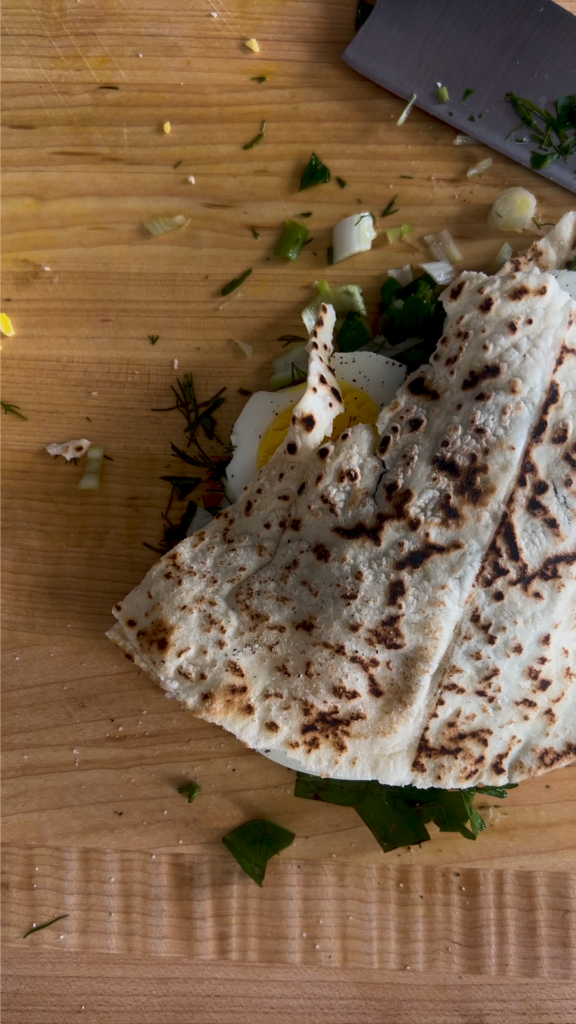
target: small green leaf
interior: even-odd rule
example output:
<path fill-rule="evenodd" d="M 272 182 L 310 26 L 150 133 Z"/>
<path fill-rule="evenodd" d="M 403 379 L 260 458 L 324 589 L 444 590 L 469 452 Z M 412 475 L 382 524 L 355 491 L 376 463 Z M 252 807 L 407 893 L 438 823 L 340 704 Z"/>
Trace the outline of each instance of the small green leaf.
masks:
<path fill-rule="evenodd" d="M 362 318 L 357 312 L 349 311 L 346 316 L 344 322 L 340 328 L 337 338 L 339 348 L 341 352 L 351 352 L 356 351 L 371 340 L 371 332 L 369 331 L 364 318 Z"/>
<path fill-rule="evenodd" d="M 188 803 L 193 803 L 195 799 L 199 796 L 202 790 L 200 785 L 194 782 L 191 782 L 177 788 L 179 793 L 188 797 Z"/>
<path fill-rule="evenodd" d="M 576 94 L 562 97 L 556 100 L 556 107 L 558 123 L 559 127 L 564 130 L 572 128 L 576 128 Z"/>
<path fill-rule="evenodd" d="M 470 96 L 472 96 L 475 91 L 474 89 L 467 88 L 464 92 L 461 102 L 465 102 Z"/>
<path fill-rule="evenodd" d="M 247 270 L 237 278 L 232 280 L 226 285 L 221 289 L 221 295 L 225 296 L 229 294 L 239 287 L 248 277 L 252 272 L 252 268 L 250 268 Z"/>
<path fill-rule="evenodd" d="M 340 177 L 336 177 L 336 180 L 341 189 L 343 189 L 348 186 L 346 185 L 348 184 L 344 179 Z"/>
<path fill-rule="evenodd" d="M 157 335 L 151 334 L 147 336 L 150 343 L 154 346 L 159 340 L 159 336 Z"/>
<path fill-rule="evenodd" d="M 544 153 L 540 153 L 533 151 L 531 154 L 531 166 L 535 169 L 545 169 L 557 160 L 560 155 L 558 152 Z"/>
<path fill-rule="evenodd" d="M 266 819 L 254 819 L 243 824 L 223 838 L 223 843 L 236 859 L 245 872 L 261 887 L 266 873 L 267 863 L 272 856 L 279 853 L 293 842 L 296 834 Z"/>
<path fill-rule="evenodd" d="M 301 176 L 299 191 L 302 191 L 312 186 L 330 182 L 331 178 L 330 170 L 326 166 L 314 152 L 311 157 Z"/>

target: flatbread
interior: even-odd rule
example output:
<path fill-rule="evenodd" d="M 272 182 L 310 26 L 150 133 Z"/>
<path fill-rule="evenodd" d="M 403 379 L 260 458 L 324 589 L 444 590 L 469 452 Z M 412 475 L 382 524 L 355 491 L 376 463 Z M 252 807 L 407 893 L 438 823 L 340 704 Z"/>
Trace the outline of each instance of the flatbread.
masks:
<path fill-rule="evenodd" d="M 198 716 L 223 725 L 250 746 L 285 752 L 317 774 L 403 785 L 458 787 L 520 780 L 576 758 L 576 439 L 576 307 L 553 276 L 534 267 L 492 277 L 465 272 L 442 295 L 447 312 L 445 332 L 429 365 L 412 373 L 380 418 L 381 439 L 377 447 L 371 428 L 355 427 L 334 443 L 318 444 L 327 433 L 336 386 L 325 363 L 330 349 L 311 353 L 309 382 L 287 442 L 235 504 L 164 557 L 114 612 L 119 621 L 109 636 Z M 561 261 L 567 250 L 558 242 Z M 315 421 L 308 434 L 307 415 Z"/>

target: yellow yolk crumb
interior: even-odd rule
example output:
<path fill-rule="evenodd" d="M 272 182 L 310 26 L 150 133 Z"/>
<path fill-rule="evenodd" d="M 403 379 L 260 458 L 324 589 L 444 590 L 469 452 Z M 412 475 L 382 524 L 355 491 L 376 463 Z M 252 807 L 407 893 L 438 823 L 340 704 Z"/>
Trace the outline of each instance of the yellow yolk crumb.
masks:
<path fill-rule="evenodd" d="M 6 336 L 11 337 L 15 335 L 15 331 L 10 318 L 7 314 L 2 312 L 0 315 L 0 329 L 2 333 Z"/>
<path fill-rule="evenodd" d="M 335 440 L 347 429 L 358 424 L 368 424 L 374 427 L 379 414 L 379 408 L 367 393 L 344 382 L 338 382 L 345 408 L 334 420 L 331 440 Z M 283 442 L 289 430 L 294 406 L 290 406 L 277 415 L 272 425 L 261 441 L 258 453 L 258 469 L 267 464 L 276 450 Z"/>

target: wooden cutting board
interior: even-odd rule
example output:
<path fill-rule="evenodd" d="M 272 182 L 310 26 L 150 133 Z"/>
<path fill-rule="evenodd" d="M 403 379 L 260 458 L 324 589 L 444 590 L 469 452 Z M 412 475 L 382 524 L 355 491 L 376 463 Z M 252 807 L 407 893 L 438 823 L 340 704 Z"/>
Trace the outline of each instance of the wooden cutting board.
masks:
<path fill-rule="evenodd" d="M 396 194 L 400 213 L 384 226 L 410 221 L 416 238 L 448 226 L 464 253 L 466 267 L 485 267 L 505 239 L 485 227 L 488 208 L 498 191 L 518 183 L 536 192 L 539 220 L 552 223 L 573 206 L 575 197 L 492 152 L 493 166 L 480 178 L 467 180 L 466 167 L 489 154 L 483 146 L 454 147 L 452 129 L 415 110 L 401 129 L 395 124 L 404 103 L 357 76 L 338 60 L 353 31 L 356 0 L 210 0 L 53 2 L 7 0 L 4 58 L 4 267 L 1 307 L 11 315 L 17 336 L 3 340 L 2 400 L 19 405 L 26 421 L 4 415 L 4 931 L 6 944 L 21 950 L 25 929 L 65 912 L 69 917 L 25 942 L 55 952 L 191 955 L 209 959 L 494 975 L 566 979 L 572 970 L 572 881 L 576 860 L 575 767 L 524 784 L 504 802 L 483 799 L 489 830 L 475 843 L 435 832 L 430 843 L 384 856 L 352 810 L 294 799 L 292 773 L 247 750 L 230 735 L 183 712 L 104 639 L 112 605 L 140 580 L 156 556 L 143 543 L 158 544 L 169 488 L 159 477 L 183 467 L 170 453 L 170 442 L 183 443 L 182 423 L 176 413 L 158 413 L 178 375 L 192 371 L 201 398 L 227 386 L 219 423 L 226 436 L 245 400 L 237 389 L 265 387 L 283 334 L 302 332 L 299 311 L 312 298 L 315 278 L 362 283 L 372 310 L 386 270 L 416 259 L 405 241 L 390 247 L 382 232 L 371 252 L 329 269 L 326 254 L 333 223 L 358 209 L 381 211 Z M 268 816 L 296 832 L 297 841 L 270 865 L 264 888 L 259 890 L 223 849 L 221 836 L 249 817 Z M 84 435 L 109 453 L 98 493 L 78 492 L 83 467 L 50 460 L 44 445 Z M 271 256 L 284 220 L 307 211 L 312 240 L 294 266 Z M 331 183 L 298 195 L 299 176 L 313 149 L 348 186 Z M 155 240 L 142 226 L 149 219 L 183 213 L 188 227 Z M 188 777 L 202 783 L 203 797 L 190 806 L 176 790 Z M 254 272 L 242 287 L 224 300 L 220 288 L 250 266 Z M 262 145 L 243 151 L 265 118 L 268 128 Z M 235 337 L 255 346 L 249 360 L 233 342 Z M 251 36 L 260 41 L 259 55 L 242 45 Z M 507 239 L 523 249 L 535 235 Z"/>

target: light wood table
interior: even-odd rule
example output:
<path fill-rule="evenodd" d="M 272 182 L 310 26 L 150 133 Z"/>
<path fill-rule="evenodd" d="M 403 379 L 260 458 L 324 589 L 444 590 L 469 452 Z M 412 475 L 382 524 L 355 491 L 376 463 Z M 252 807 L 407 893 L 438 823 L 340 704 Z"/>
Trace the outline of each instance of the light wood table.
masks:
<path fill-rule="evenodd" d="M 167 403 L 176 376 L 191 371 L 202 398 L 228 385 L 219 427 L 226 435 L 245 400 L 237 389 L 266 387 L 282 334 L 302 332 L 299 311 L 312 298 L 315 278 L 361 282 L 372 310 L 386 270 L 415 258 L 406 242 L 389 247 L 382 231 L 371 252 L 329 269 L 325 254 L 335 220 L 362 208 L 380 212 L 397 193 L 400 221 L 412 222 L 416 237 L 448 225 L 471 267 L 485 267 L 504 240 L 486 228 L 487 208 L 500 189 L 520 183 L 537 193 L 541 221 L 556 221 L 575 197 L 494 153 L 490 172 L 470 183 L 465 168 L 487 154 L 483 147 L 453 147 L 453 130 L 415 110 L 401 130 L 395 123 L 404 104 L 347 69 L 339 58 L 353 31 L 356 0 L 25 0 L 4 3 L 4 268 L 2 306 L 12 317 L 17 336 L 3 340 L 2 400 L 19 405 L 26 421 L 4 415 L 4 1017 L 6 1024 L 239 1022 L 506 1024 L 575 1021 L 573 977 L 576 832 L 573 767 L 520 786 L 499 809 L 486 808 L 489 829 L 476 843 L 436 832 L 424 847 L 384 855 L 352 810 L 293 799 L 293 775 L 170 702 L 104 639 L 112 605 L 139 581 L 156 556 L 143 543 L 158 544 L 169 487 L 159 477 L 180 471 L 169 445 L 184 440 L 178 416 L 151 411 Z M 294 844 L 270 864 L 262 891 L 244 874 L 220 844 L 225 832 L 251 816 L 270 816 L 297 833 Z M 44 445 L 85 435 L 111 455 L 97 494 L 76 490 L 83 468 L 50 460 Z M 271 257 L 283 220 L 310 211 L 311 242 L 293 267 Z M 298 195 L 299 176 L 313 149 L 348 186 L 332 183 Z M 185 229 L 153 240 L 142 226 L 146 220 L 183 213 L 190 221 Z M 176 790 L 187 777 L 203 784 L 202 799 L 189 806 Z M 224 301 L 221 286 L 250 266 L 253 276 Z M 68 918 L 24 940 L 25 929 L 59 914 Z M 268 126 L 262 145 L 243 151 L 265 118 Z M 252 343 L 255 355 L 247 360 L 232 339 Z M 242 45 L 249 36 L 259 40 L 259 55 Z"/>

